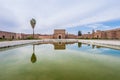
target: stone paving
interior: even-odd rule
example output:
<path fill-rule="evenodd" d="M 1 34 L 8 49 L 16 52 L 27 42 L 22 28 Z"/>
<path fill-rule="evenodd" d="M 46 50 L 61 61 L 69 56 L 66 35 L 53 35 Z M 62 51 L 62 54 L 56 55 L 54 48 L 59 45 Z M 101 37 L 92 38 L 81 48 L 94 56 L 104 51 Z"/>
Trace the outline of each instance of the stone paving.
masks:
<path fill-rule="evenodd" d="M 9 47 L 20 45 L 32 43 L 39 41 L 40 40 L 18 40 L 16 41 L 4 41 L 0 42 L 0 48 Z"/>

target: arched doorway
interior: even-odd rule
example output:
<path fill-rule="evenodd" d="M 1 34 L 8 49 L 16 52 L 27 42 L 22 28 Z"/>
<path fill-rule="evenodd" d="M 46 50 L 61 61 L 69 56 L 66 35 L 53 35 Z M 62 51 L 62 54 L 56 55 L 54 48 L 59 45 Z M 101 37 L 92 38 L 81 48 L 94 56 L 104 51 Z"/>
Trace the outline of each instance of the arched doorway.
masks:
<path fill-rule="evenodd" d="M 2 38 L 5 39 L 5 36 L 3 34 Z"/>
<path fill-rule="evenodd" d="M 12 39 L 14 39 L 14 36 L 12 36 Z"/>
<path fill-rule="evenodd" d="M 61 39 L 61 35 L 59 35 L 59 39 Z"/>
<path fill-rule="evenodd" d="M 58 39 L 62 39 L 62 35 L 58 35 Z"/>

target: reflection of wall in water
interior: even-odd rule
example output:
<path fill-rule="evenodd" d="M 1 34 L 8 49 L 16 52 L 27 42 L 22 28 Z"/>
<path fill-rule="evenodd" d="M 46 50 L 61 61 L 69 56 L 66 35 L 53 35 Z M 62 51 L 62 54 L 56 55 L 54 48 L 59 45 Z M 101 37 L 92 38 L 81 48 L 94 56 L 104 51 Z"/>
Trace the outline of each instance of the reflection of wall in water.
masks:
<path fill-rule="evenodd" d="M 85 43 L 79 43 L 78 41 L 78 46 L 79 48 L 83 46 L 80 46 L 83 44 L 89 46 L 90 46 L 93 48 L 91 49 L 100 48 L 103 47 L 98 45 L 93 45 Z"/>
<path fill-rule="evenodd" d="M 55 51 L 56 50 L 62 50 L 66 49 L 66 45 L 65 42 L 56 42 L 58 43 L 53 43 Z"/>
<path fill-rule="evenodd" d="M 101 46 L 96 45 L 92 45 L 92 49 L 97 48 L 101 48 Z"/>
<path fill-rule="evenodd" d="M 92 45 L 92 49 L 96 48 L 95 47 L 95 45 Z"/>
<path fill-rule="evenodd" d="M 101 48 L 101 46 L 96 45 L 96 48 Z"/>

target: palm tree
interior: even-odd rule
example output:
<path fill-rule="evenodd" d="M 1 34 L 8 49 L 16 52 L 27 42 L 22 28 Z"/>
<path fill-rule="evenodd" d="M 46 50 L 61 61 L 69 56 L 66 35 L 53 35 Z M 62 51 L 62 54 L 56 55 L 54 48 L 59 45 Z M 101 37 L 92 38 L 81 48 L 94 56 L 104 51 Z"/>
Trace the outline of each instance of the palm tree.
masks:
<path fill-rule="evenodd" d="M 78 31 L 78 36 L 82 36 L 82 32 L 80 31 Z"/>
<path fill-rule="evenodd" d="M 32 25 L 33 33 L 33 40 L 34 38 L 34 30 L 36 22 L 36 21 L 33 17 L 30 21 L 31 27 Z"/>

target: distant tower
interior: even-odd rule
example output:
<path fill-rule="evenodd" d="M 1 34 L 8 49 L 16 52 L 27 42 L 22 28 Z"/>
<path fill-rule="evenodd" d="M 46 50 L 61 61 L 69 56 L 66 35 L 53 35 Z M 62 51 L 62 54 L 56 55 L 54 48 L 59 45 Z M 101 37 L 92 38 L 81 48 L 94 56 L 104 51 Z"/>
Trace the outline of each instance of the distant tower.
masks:
<path fill-rule="evenodd" d="M 92 38 L 94 38 L 94 34 L 95 32 L 93 28 L 92 33 Z"/>

